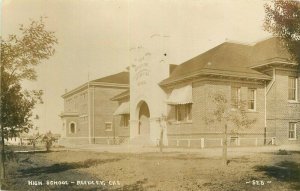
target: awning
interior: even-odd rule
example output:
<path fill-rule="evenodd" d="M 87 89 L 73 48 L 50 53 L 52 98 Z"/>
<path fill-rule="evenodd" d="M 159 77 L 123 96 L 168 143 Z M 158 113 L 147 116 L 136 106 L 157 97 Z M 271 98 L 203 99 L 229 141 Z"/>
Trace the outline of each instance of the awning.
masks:
<path fill-rule="evenodd" d="M 172 105 L 185 104 L 192 103 L 192 86 L 190 85 L 188 85 L 181 88 L 175 89 L 173 89 L 173 90 L 167 101 L 167 103 Z"/>
<path fill-rule="evenodd" d="M 130 112 L 130 106 L 129 102 L 123 102 L 116 110 L 113 115 L 118 115 L 129 114 Z"/>

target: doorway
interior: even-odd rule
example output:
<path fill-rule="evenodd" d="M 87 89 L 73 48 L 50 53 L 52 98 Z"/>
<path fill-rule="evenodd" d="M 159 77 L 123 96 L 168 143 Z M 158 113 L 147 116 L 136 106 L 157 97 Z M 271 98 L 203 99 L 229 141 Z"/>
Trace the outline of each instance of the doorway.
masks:
<path fill-rule="evenodd" d="M 138 131 L 138 135 L 149 135 L 150 133 L 150 120 L 149 122 L 150 115 L 149 108 L 146 102 L 143 101 L 140 106 L 139 113 L 139 120 Z"/>

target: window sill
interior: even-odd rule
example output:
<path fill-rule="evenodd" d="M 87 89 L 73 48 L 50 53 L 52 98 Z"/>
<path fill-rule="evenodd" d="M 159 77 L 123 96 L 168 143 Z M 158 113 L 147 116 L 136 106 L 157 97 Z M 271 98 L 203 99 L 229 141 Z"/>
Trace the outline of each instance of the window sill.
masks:
<path fill-rule="evenodd" d="M 174 121 L 176 122 L 172 122 L 170 123 L 174 125 L 187 124 L 192 124 L 192 121 Z"/>
<path fill-rule="evenodd" d="M 300 102 L 295 100 L 288 100 L 288 103 L 293 104 L 300 104 Z"/>
<path fill-rule="evenodd" d="M 297 141 L 297 139 L 295 138 L 291 139 L 287 139 L 290 141 Z"/>
<path fill-rule="evenodd" d="M 250 113 L 258 113 L 258 111 L 256 110 L 248 110 L 245 112 Z"/>

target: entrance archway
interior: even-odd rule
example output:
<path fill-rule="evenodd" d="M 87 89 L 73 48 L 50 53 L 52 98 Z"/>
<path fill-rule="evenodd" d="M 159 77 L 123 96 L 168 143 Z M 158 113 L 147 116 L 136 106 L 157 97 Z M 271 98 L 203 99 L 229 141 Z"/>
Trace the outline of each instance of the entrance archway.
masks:
<path fill-rule="evenodd" d="M 146 102 L 144 101 L 142 101 L 139 105 L 139 120 L 138 131 L 138 135 L 146 136 L 150 134 L 150 123 L 149 119 L 150 117 L 150 113 L 149 108 Z"/>

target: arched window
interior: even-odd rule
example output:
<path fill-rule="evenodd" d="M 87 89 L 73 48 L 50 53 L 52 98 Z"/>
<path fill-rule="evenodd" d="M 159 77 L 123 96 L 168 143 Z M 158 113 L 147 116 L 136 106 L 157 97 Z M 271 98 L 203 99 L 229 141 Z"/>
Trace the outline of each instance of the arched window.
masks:
<path fill-rule="evenodd" d="M 76 133 L 76 123 L 74 122 L 70 122 L 69 127 L 69 133 L 73 134 Z"/>

